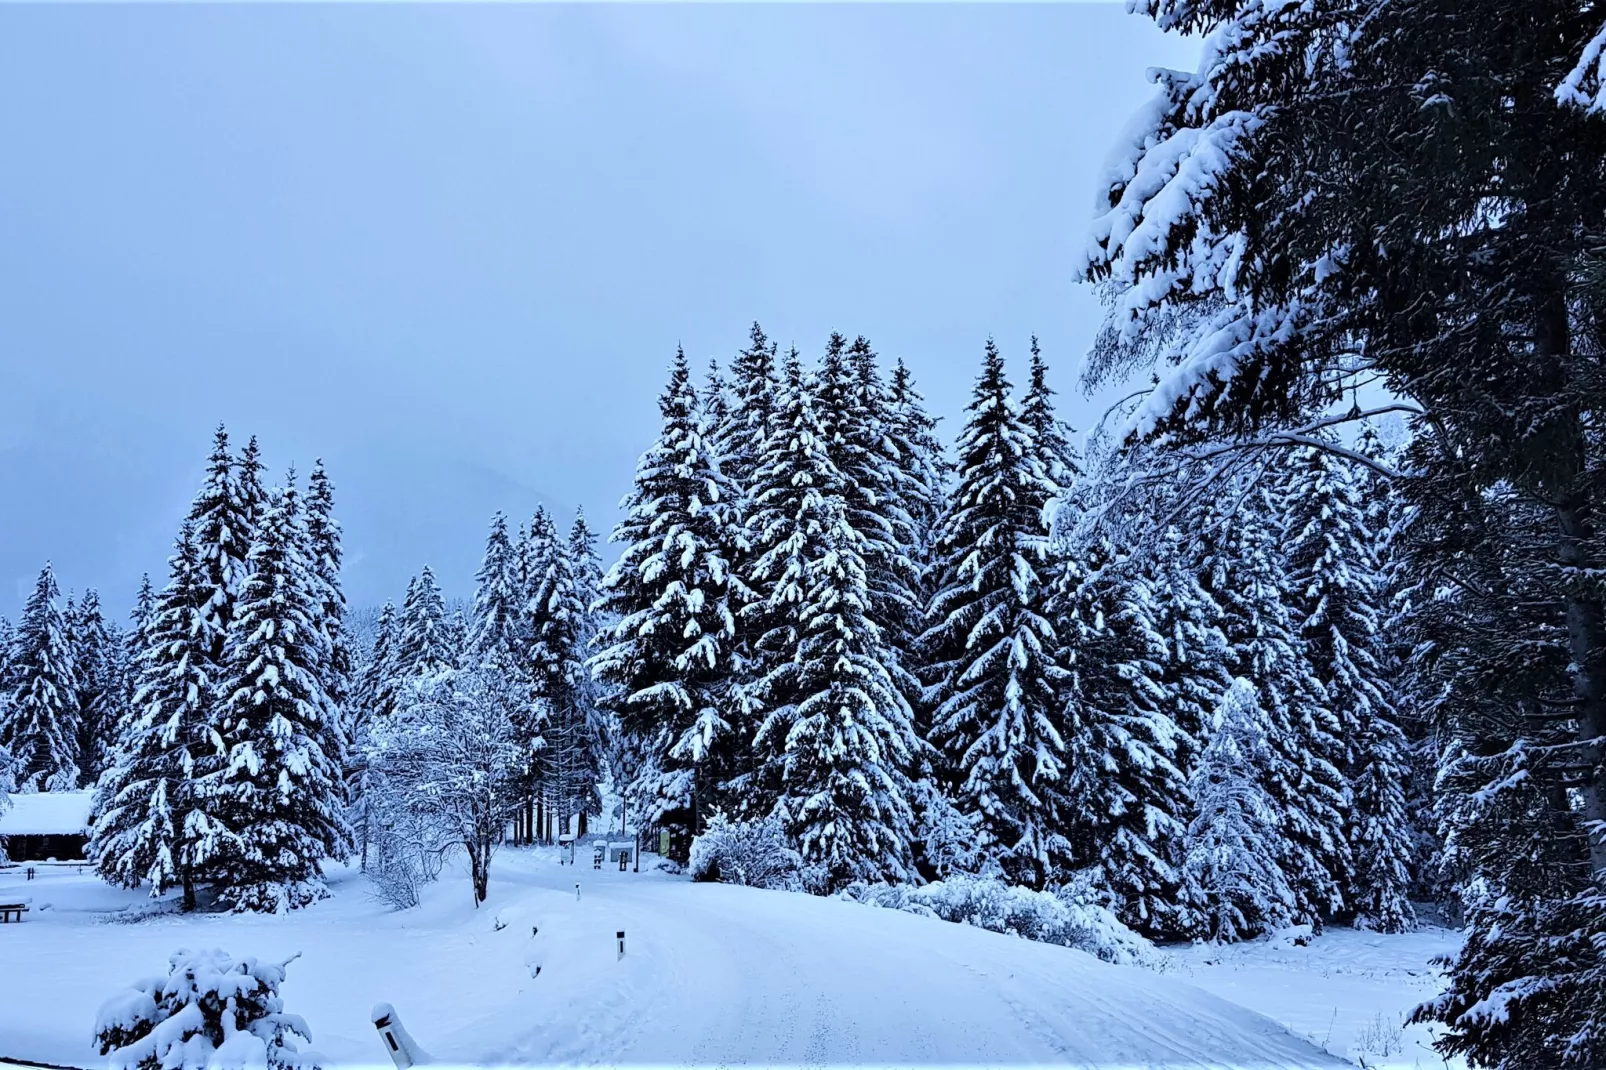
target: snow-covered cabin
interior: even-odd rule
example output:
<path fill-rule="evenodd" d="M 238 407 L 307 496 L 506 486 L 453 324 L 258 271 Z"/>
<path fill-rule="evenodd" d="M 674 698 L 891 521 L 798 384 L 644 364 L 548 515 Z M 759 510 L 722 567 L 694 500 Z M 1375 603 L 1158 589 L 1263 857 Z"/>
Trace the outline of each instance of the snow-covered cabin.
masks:
<path fill-rule="evenodd" d="M 8 795 L 10 805 L 0 810 L 0 843 L 11 861 L 82 860 L 85 856 L 93 791 L 79 791 Z"/>

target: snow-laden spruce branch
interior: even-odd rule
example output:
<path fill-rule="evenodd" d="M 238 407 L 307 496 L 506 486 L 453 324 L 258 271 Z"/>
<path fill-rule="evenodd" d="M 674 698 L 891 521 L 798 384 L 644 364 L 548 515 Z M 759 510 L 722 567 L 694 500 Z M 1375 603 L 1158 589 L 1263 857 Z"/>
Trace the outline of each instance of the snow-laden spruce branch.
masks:
<path fill-rule="evenodd" d="M 1387 479 L 1400 479 L 1409 475 L 1361 452 L 1320 437 L 1317 433 L 1329 428 L 1393 413 L 1403 413 L 1420 417 L 1427 414 L 1419 407 L 1409 403 L 1398 402 L 1363 410 L 1356 406 L 1344 413 L 1321 418 L 1298 428 L 1268 431 L 1257 437 L 1213 444 L 1209 447 L 1179 450 L 1180 454 L 1193 460 L 1204 461 L 1235 452 L 1295 447 L 1310 447 L 1336 455 L 1363 466 Z"/>
<path fill-rule="evenodd" d="M 1580 108 L 1590 114 L 1606 114 L 1606 23 L 1582 49 L 1577 63 L 1555 90 L 1556 101 L 1561 105 Z"/>

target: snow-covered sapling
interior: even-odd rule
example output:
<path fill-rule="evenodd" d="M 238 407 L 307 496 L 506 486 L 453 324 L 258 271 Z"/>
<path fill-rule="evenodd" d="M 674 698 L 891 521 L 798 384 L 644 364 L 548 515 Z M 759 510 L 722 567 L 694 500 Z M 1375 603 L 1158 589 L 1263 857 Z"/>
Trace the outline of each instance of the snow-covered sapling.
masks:
<path fill-rule="evenodd" d="M 317 1056 L 299 1051 L 295 1041 L 311 1042 L 310 1031 L 302 1018 L 284 1012 L 279 992 L 288 963 L 262 963 L 251 957 L 236 959 L 222 950 L 180 951 L 171 956 L 168 976 L 144 979 L 102 1004 L 96 1019 L 95 1042 L 113 1070 L 157 1070 L 168 1067 L 205 1067 L 225 1070 L 266 1067 L 275 1070 L 318 1070 Z"/>

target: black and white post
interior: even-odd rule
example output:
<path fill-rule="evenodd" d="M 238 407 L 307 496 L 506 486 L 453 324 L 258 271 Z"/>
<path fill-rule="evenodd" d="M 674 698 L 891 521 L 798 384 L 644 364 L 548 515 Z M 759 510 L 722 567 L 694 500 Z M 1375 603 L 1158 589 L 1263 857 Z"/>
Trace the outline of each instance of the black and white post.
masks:
<path fill-rule="evenodd" d="M 616 961 L 620 960 L 624 957 L 625 951 L 625 932 L 621 930 L 616 931 L 617 945 L 617 956 Z"/>
<path fill-rule="evenodd" d="M 429 1055 L 421 1049 L 402 1025 L 393 1007 L 387 1003 L 379 1003 L 372 1010 L 372 1020 L 397 1070 L 405 1070 L 431 1061 Z"/>

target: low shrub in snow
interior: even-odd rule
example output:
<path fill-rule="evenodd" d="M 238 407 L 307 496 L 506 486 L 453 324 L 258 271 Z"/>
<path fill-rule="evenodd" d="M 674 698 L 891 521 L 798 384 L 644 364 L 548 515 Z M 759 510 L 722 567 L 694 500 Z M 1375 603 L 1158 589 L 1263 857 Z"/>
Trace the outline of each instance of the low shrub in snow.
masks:
<path fill-rule="evenodd" d="M 1125 926 L 1105 907 L 1072 898 L 1010 885 L 993 878 L 956 877 L 922 886 L 855 884 L 842 894 L 857 902 L 901 910 L 1038 941 L 1083 950 L 1111 963 L 1154 965 L 1159 959 L 1151 943 Z"/>
<path fill-rule="evenodd" d="M 731 822 L 717 814 L 708 824 L 706 830 L 694 839 L 690 851 L 690 872 L 694 880 L 729 883 L 768 889 L 799 890 L 804 886 L 802 857 L 789 844 L 779 821 L 773 818 L 747 822 Z"/>
<path fill-rule="evenodd" d="M 103 1004 L 97 1016 L 94 1038 L 102 1055 L 108 1055 L 110 1070 L 231 1070 L 249 1068 L 316 1070 L 316 1058 L 298 1051 L 295 1040 L 311 1042 L 310 1030 L 299 1016 L 284 1013 L 279 991 L 287 963 L 260 963 L 254 958 L 235 959 L 222 950 L 195 951 L 181 950 L 171 957 L 168 977 L 145 979 Z"/>

